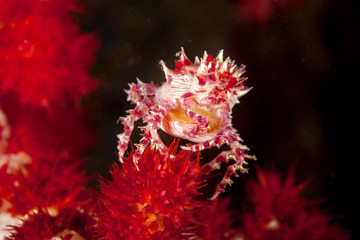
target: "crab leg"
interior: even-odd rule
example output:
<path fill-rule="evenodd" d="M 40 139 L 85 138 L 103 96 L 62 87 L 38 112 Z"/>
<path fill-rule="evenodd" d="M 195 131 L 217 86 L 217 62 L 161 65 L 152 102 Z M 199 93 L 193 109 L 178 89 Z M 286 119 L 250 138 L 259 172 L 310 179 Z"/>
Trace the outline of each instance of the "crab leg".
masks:
<path fill-rule="evenodd" d="M 124 132 L 120 134 L 117 135 L 118 139 L 118 147 L 117 147 L 119 155 L 119 159 L 122 164 L 123 162 L 122 158 L 128 147 L 128 144 L 130 140 L 130 137 L 134 129 L 134 122 L 140 119 L 141 118 L 141 114 L 137 111 L 138 105 L 134 110 L 129 110 L 126 112 L 130 114 L 125 117 L 120 117 L 119 119 L 124 127 Z"/>
<path fill-rule="evenodd" d="M 133 156 L 133 160 L 136 165 L 138 161 L 145 149 L 149 144 L 153 147 L 155 147 L 159 150 L 163 152 L 165 152 L 167 148 L 161 139 L 157 132 L 162 121 L 168 112 L 169 111 L 165 108 L 160 106 L 155 106 L 157 107 L 152 107 L 149 114 L 145 117 L 144 116 L 144 121 L 147 122 L 147 126 L 139 127 L 145 132 L 141 135 L 144 137 L 140 140 L 140 144 L 135 144 L 136 148 L 137 148 Z"/>
<path fill-rule="evenodd" d="M 125 91 L 128 95 L 128 99 L 127 100 L 132 102 L 134 104 L 138 104 L 143 98 L 143 96 L 149 96 L 154 95 L 158 87 L 152 83 L 144 83 L 138 79 L 137 80 L 138 84 L 133 83 L 129 84 L 129 90 L 125 90 Z"/>
<path fill-rule="evenodd" d="M 247 173 L 248 169 L 242 165 L 248 163 L 244 159 L 249 159 L 256 160 L 256 157 L 244 153 L 244 149 L 245 150 L 249 149 L 247 147 L 239 143 L 237 143 L 235 148 L 232 144 L 231 146 L 231 150 L 220 153 L 217 157 L 207 164 L 211 169 L 215 169 L 219 168 L 222 162 L 228 163 L 230 159 L 235 160 L 235 163 L 231 164 L 227 169 L 222 179 L 218 185 L 214 194 L 211 199 L 215 199 L 218 195 L 224 191 L 227 185 L 232 186 L 230 185 L 234 182 L 230 179 L 232 175 L 238 177 L 238 170 L 242 173 Z"/>
<path fill-rule="evenodd" d="M 228 167 L 224 176 L 220 183 L 219 183 L 215 192 L 212 199 L 215 199 L 220 193 L 224 191 L 227 185 L 231 185 L 233 181 L 231 179 L 232 175 L 238 176 L 237 171 L 243 172 L 247 172 L 247 169 L 243 167 L 243 164 L 247 164 L 245 159 L 251 159 L 256 160 L 256 157 L 245 154 L 245 150 L 249 150 L 248 147 L 240 143 L 242 140 L 236 130 L 230 126 L 228 126 L 223 133 L 219 133 L 215 139 L 195 144 L 189 147 L 183 146 L 182 145 L 182 149 L 196 152 L 201 150 L 208 149 L 214 146 L 220 147 L 221 145 L 226 144 L 230 146 L 230 150 L 222 152 L 216 157 L 204 166 L 203 172 L 210 172 L 221 167 L 222 162 L 228 163 L 231 159 L 236 162 Z"/>
<path fill-rule="evenodd" d="M 122 158 L 128 147 L 128 144 L 130 140 L 130 137 L 134 129 L 134 123 L 141 118 L 145 119 L 149 114 L 149 109 L 153 104 L 152 100 L 145 96 L 154 95 L 158 87 L 152 83 L 149 84 L 141 82 L 138 78 L 137 80 L 137 84 L 133 83 L 129 84 L 129 90 L 124 90 L 128 95 L 128 100 L 137 105 L 134 109 L 126 111 L 129 115 L 119 118 L 119 119 L 124 127 L 124 132 L 117 135 L 118 139 L 119 139 L 118 143 L 119 159 L 121 163 L 123 162 Z"/>

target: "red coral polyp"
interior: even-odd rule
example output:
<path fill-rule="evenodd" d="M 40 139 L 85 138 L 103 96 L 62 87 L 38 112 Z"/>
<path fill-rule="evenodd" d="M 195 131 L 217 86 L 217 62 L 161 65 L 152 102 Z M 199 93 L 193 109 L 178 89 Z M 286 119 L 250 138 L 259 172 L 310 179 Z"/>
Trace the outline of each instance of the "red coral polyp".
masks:
<path fill-rule="evenodd" d="M 190 231 L 189 227 L 193 220 L 191 212 L 199 206 L 199 202 L 195 198 L 201 194 L 197 191 L 201 186 L 204 180 L 200 173 L 201 169 L 199 166 L 199 157 L 195 157 L 193 152 L 183 150 L 176 154 L 174 152 L 174 144 L 172 144 L 165 153 L 148 147 L 141 156 L 136 166 L 132 160 L 132 155 L 124 161 L 123 169 L 115 164 L 111 173 L 113 180 L 109 181 L 103 180 L 101 183 L 102 193 L 99 197 L 102 204 L 101 210 L 98 214 L 100 219 L 99 228 L 99 233 L 103 239 L 184 239 L 183 235 Z"/>

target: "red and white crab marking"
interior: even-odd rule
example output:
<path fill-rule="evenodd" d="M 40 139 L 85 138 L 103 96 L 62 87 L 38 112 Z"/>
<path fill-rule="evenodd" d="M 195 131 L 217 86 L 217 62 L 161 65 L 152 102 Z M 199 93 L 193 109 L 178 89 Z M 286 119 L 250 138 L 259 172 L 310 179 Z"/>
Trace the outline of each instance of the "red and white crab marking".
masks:
<path fill-rule="evenodd" d="M 219 168 L 222 162 L 227 162 L 231 159 L 235 161 L 227 170 L 223 178 L 219 184 L 213 198 L 217 197 L 227 186 L 232 184 L 231 175 L 238 176 L 236 171 L 247 172 L 246 168 L 242 165 L 246 163 L 245 159 L 255 159 L 254 155 L 250 156 L 244 152 L 249 149 L 241 143 L 242 139 L 232 125 L 231 118 L 232 109 L 235 104 L 240 102 L 237 99 L 251 90 L 242 84 L 247 79 L 241 76 L 244 72 L 245 65 L 237 66 L 229 57 L 223 62 L 223 51 L 220 51 L 216 58 L 204 52 L 203 58 L 196 57 L 193 64 L 186 56 L 182 48 L 177 62 L 176 60 L 174 70 L 167 68 L 164 62 L 160 62 L 167 81 L 159 87 L 151 83 L 144 83 L 139 80 L 137 84 L 132 83 L 127 91 L 129 101 L 136 104 L 135 108 L 127 111 L 128 115 L 120 118 L 124 128 L 124 132 L 118 135 L 119 141 L 118 149 L 120 161 L 128 147 L 128 143 L 136 121 L 142 119 L 146 125 L 141 128 L 143 132 L 140 144 L 136 144 L 134 159 L 136 163 L 147 145 L 165 151 L 166 147 L 158 135 L 158 128 L 173 136 L 189 140 L 195 143 L 190 146 L 181 146 L 184 150 L 199 151 L 216 146 L 219 147 L 224 144 L 228 145 L 230 149 L 221 153 L 214 159 L 207 164 L 209 171 Z"/>

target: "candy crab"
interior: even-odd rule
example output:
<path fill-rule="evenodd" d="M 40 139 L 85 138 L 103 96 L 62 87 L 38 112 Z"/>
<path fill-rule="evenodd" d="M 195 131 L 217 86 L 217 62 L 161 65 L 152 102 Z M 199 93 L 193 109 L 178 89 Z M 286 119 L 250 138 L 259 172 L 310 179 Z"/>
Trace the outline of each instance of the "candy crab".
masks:
<path fill-rule="evenodd" d="M 168 69 L 164 62 L 160 61 L 167 81 L 159 87 L 152 83 L 144 83 L 139 80 L 137 84 L 132 83 L 127 91 L 129 101 L 136 104 L 135 108 L 127 111 L 128 115 L 120 118 L 124 128 L 124 132 L 118 135 L 119 141 L 118 146 L 120 161 L 128 147 L 129 140 L 134 127 L 134 122 L 140 119 L 147 125 L 140 127 L 143 131 L 142 138 L 136 148 L 133 158 L 136 164 L 143 151 L 149 145 L 165 152 L 166 147 L 158 135 L 158 128 L 173 136 L 189 140 L 195 144 L 180 147 L 192 151 L 199 151 L 215 147 L 219 147 L 224 144 L 228 145 L 230 149 L 222 152 L 206 165 L 209 171 L 220 168 L 221 163 L 235 160 L 233 164 L 229 165 L 223 178 L 218 185 L 213 198 L 217 197 L 227 186 L 232 184 L 231 175 L 238 176 L 237 171 L 244 172 L 248 170 L 242 165 L 246 163 L 245 159 L 256 159 L 244 152 L 249 149 L 241 143 L 242 139 L 232 125 L 231 118 L 232 109 L 235 104 L 239 103 L 238 98 L 247 93 L 251 89 L 242 85 L 246 78 L 240 76 L 244 73 L 244 65 L 237 67 L 235 63 L 228 58 L 223 62 L 223 51 L 219 51 L 217 58 L 204 52 L 203 58 L 196 57 L 194 64 L 187 58 L 183 49 L 177 55 L 180 59 L 175 62 L 175 70 Z"/>

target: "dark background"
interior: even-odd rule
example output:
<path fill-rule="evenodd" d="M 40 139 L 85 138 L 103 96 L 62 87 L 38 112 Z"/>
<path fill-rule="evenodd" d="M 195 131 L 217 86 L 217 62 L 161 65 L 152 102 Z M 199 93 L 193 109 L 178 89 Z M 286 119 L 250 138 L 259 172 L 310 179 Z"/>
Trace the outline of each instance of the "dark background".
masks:
<path fill-rule="evenodd" d="M 307 0 L 298 5 L 275 9 L 273 17 L 266 22 L 261 23 L 245 17 L 240 11 L 241 7 L 234 1 L 219 0 L 215 1 L 193 0 L 172 1 L 168 0 L 150 1 L 82 0 L 88 14 L 78 18 L 83 30 L 93 32 L 101 38 L 102 46 L 98 53 L 98 61 L 93 69 L 93 75 L 100 80 L 100 89 L 84 101 L 99 138 L 99 146 L 91 153 L 88 168 L 91 173 L 106 175 L 108 166 L 116 160 L 117 134 L 122 131 L 122 126 L 116 124 L 117 117 L 125 115 L 125 110 L 131 108 L 123 89 L 127 89 L 130 82 L 135 82 L 137 77 L 146 82 L 162 83 L 165 79 L 158 63 L 162 58 L 170 68 L 174 68 L 175 54 L 183 46 L 188 57 L 193 60 L 195 56 L 202 56 L 204 50 L 215 56 L 220 49 L 224 49 L 224 57 L 229 56 L 238 63 L 247 65 L 245 76 L 249 78 L 244 84 L 254 87 L 233 110 L 233 124 L 238 130 L 245 143 L 258 158 L 257 162 L 250 163 L 250 176 L 254 174 L 254 166 L 270 167 L 279 171 L 286 171 L 291 167 L 295 167 L 297 179 L 300 183 L 312 176 L 312 181 L 303 194 L 310 199 L 325 198 L 328 212 L 342 216 L 342 225 L 355 232 L 351 239 L 360 239 L 358 230 L 359 222 L 359 188 L 359 128 L 358 105 L 359 85 L 358 80 L 360 43 L 359 8 L 346 1 Z M 243 176 L 229 191 L 233 194 L 240 190 L 244 182 Z M 133 140 L 137 142 L 139 132 L 135 132 Z"/>

